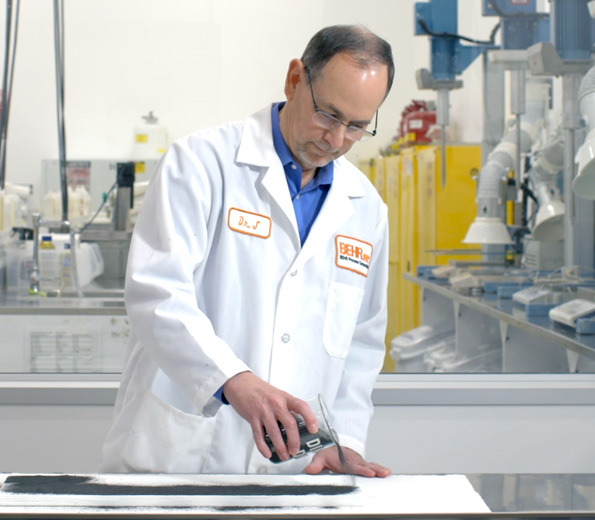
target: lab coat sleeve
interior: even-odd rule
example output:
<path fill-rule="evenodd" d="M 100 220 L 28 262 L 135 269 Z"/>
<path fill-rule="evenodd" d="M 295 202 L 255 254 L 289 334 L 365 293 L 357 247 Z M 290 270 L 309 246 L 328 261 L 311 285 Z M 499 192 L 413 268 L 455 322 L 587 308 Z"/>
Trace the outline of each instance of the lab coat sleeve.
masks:
<path fill-rule="evenodd" d="M 341 444 L 365 456 L 365 444 L 368 428 L 373 412 L 373 405 L 371 396 L 375 382 L 383 364 L 385 353 L 385 338 L 387 322 L 388 252 L 388 226 L 386 205 L 381 202 L 380 213 L 381 217 L 376 227 L 373 254 L 362 304 L 349 353 L 344 368 L 343 375 L 333 408 L 333 425 L 339 437 Z"/>
<path fill-rule="evenodd" d="M 211 414 L 217 407 L 213 395 L 228 378 L 249 369 L 216 334 L 208 317 L 199 309 L 195 291 L 196 270 L 205 259 L 212 237 L 209 236 L 221 205 L 221 177 L 219 172 L 207 170 L 187 139 L 174 143 L 163 157 L 151 181 L 132 237 L 127 270 L 125 301 L 132 330 L 154 361 L 155 365 L 173 382 L 193 406 L 197 413 Z"/>

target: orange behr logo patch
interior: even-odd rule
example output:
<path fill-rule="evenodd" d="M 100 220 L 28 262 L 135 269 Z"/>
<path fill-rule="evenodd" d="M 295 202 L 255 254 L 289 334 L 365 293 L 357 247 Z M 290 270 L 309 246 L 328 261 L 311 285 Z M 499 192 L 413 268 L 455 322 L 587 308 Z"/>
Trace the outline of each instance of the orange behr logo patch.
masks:
<path fill-rule="evenodd" d="M 358 239 L 341 235 L 336 235 L 336 264 L 338 267 L 350 270 L 367 277 L 372 255 L 373 246 L 369 243 Z"/>

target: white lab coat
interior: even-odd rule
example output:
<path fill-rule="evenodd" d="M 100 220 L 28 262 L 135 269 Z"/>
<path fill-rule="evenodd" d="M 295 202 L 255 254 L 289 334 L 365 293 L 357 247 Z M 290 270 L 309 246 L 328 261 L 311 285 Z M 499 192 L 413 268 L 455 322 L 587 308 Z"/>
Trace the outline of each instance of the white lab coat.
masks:
<path fill-rule="evenodd" d="M 230 406 L 223 405 L 212 396 L 229 377 L 248 369 L 269 383 L 305 400 L 321 394 L 331 413 L 332 422 L 342 444 L 363 454 L 367 431 L 372 412 L 371 392 L 384 358 L 388 264 L 387 208 L 365 176 L 344 158 L 336 160 L 332 188 L 302 248 L 285 174 L 272 141 L 271 106 L 243 121 L 197 132 L 174 143 L 166 152 L 152 178 L 132 237 L 127 273 L 125 300 L 131 327 L 130 342 L 112 426 L 104 446 L 100 472 L 231 473 L 299 473 L 309 461 L 305 458 L 274 465 L 262 456 L 255 447 L 250 427 Z M 348 248 L 348 258 L 339 255 L 339 245 L 346 237 L 364 246 L 366 269 Z"/>

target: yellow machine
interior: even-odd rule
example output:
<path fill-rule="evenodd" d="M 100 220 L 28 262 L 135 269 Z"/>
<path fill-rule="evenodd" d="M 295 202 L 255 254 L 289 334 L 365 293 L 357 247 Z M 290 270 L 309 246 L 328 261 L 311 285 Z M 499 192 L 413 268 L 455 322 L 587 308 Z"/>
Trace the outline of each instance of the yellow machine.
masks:
<path fill-rule="evenodd" d="M 442 186 L 441 149 L 433 144 L 400 149 L 400 154 L 379 158 L 360 164 L 360 168 L 369 176 L 388 206 L 390 248 L 389 257 L 388 324 L 386 338 L 387 354 L 383 371 L 394 371 L 396 362 L 388 355 L 391 340 L 398 335 L 421 324 L 421 291 L 419 286 L 403 278 L 404 272 L 415 276 L 419 265 L 444 265 L 455 259 L 480 260 L 480 256 L 458 255 L 447 251 L 455 249 L 478 249 L 477 245 L 462 243 L 467 231 L 477 214 L 475 178 L 481 168 L 481 145 L 449 145 L 446 150 L 446 185 Z"/>

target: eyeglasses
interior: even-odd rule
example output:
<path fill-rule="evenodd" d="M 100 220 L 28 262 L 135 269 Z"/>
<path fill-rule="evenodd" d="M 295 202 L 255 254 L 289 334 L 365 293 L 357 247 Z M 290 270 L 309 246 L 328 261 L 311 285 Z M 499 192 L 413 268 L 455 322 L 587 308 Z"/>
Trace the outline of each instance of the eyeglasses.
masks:
<path fill-rule="evenodd" d="M 344 123 L 337 118 L 321 110 L 317 104 L 314 93 L 311 79 L 309 71 L 307 67 L 305 68 L 314 106 L 315 111 L 311 120 L 318 126 L 328 130 L 332 130 L 341 126 L 346 126 L 345 137 L 354 141 L 365 141 L 376 135 L 377 131 L 377 127 L 378 111 L 376 111 L 375 122 L 375 127 L 372 132 L 368 131 L 361 127 Z"/>

